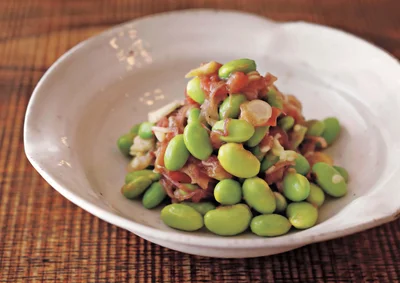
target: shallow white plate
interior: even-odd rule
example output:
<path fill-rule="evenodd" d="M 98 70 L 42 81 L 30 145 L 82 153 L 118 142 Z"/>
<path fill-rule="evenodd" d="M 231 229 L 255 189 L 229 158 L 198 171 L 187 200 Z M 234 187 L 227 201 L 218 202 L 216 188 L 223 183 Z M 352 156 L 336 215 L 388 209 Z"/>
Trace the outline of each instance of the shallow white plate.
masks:
<path fill-rule="evenodd" d="M 277 23 L 249 14 L 203 10 L 196 10 L 157 15 L 130 22 L 109 30 L 78 45 L 61 57 L 46 73 L 36 88 L 28 106 L 24 132 L 26 153 L 31 163 L 47 182 L 67 198 L 89 212 L 108 222 L 128 230 L 157 244 L 188 253 L 218 257 L 250 257 L 268 255 L 293 249 L 311 243 L 351 234 L 389 221 L 399 216 L 400 200 L 399 182 L 400 146 L 400 66 L 396 60 L 381 50 L 362 40 L 340 31 L 307 23 Z M 176 98 L 182 98 L 186 82 L 184 75 L 187 70 L 209 60 L 224 62 L 241 57 L 254 58 L 261 72 L 270 72 L 279 77 L 278 84 L 283 92 L 295 94 L 303 102 L 306 118 L 321 118 L 333 115 L 339 117 L 344 129 L 340 139 L 330 150 L 338 164 L 345 166 L 351 174 L 347 197 L 329 201 L 320 211 L 319 224 L 310 229 L 274 238 L 260 238 L 249 233 L 229 238 L 217 236 L 207 232 L 185 233 L 166 227 L 159 218 L 159 210 L 145 210 L 139 201 L 128 201 L 119 192 L 123 182 L 127 160 L 117 150 L 116 141 L 120 134 L 128 131 L 133 124 L 146 119 L 148 111 L 153 110 Z"/>

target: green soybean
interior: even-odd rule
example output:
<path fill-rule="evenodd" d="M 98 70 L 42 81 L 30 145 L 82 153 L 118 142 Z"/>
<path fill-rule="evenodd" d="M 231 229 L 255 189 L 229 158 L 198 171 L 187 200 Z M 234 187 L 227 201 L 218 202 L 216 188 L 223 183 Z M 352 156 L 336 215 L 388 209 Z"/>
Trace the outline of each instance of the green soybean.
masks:
<path fill-rule="evenodd" d="M 260 236 L 272 237 L 286 234 L 290 229 L 292 225 L 287 218 L 281 215 L 277 214 L 272 214 L 268 215 L 260 215 L 253 218 L 250 225 L 252 232 L 257 235 Z"/>
<path fill-rule="evenodd" d="M 132 133 L 136 135 L 138 135 L 140 126 L 142 124 L 138 123 L 140 124 L 136 124 L 131 128 L 130 133 Z"/>
<path fill-rule="evenodd" d="M 143 122 L 139 127 L 138 133 L 141 138 L 146 139 L 150 139 L 154 137 L 154 135 L 152 131 L 152 126 L 153 128 L 154 124 L 150 122 Z"/>
<path fill-rule="evenodd" d="M 228 143 L 221 146 L 218 152 L 218 159 L 222 167 L 229 173 L 237 177 L 242 178 L 250 178 L 255 176 L 259 173 L 260 167 L 260 163 L 258 159 L 250 152 L 244 149 L 243 145 L 234 143 Z"/>
<path fill-rule="evenodd" d="M 267 94 L 267 96 L 266 101 L 273 107 L 275 107 L 282 110 L 283 108 L 283 100 L 282 96 L 279 95 L 275 89 L 270 89 Z"/>
<path fill-rule="evenodd" d="M 268 185 L 263 179 L 256 177 L 252 178 L 249 178 L 245 180 L 242 187 L 243 191 L 243 195 L 244 199 L 248 205 L 260 213 L 265 214 L 273 213 L 276 208 L 276 202 L 274 194 Z"/>
<path fill-rule="evenodd" d="M 226 124 L 226 126 L 228 135 L 224 136 L 223 134 L 219 136 L 220 140 L 227 142 L 235 142 L 239 143 L 244 142 L 250 139 L 253 135 L 255 131 L 253 125 L 248 122 L 244 120 L 232 119 L 228 119 L 224 120 L 221 120 L 215 123 L 211 130 L 216 131 L 223 131 Z"/>
<path fill-rule="evenodd" d="M 333 168 L 337 170 L 342 176 L 344 179 L 347 184 L 349 179 L 349 174 L 347 170 L 344 168 L 340 166 L 333 166 Z"/>
<path fill-rule="evenodd" d="M 230 179 L 226 179 L 221 181 L 215 186 L 214 191 L 214 197 L 220 204 L 227 205 L 231 205 L 239 203 L 242 197 L 242 191 L 241 184 L 238 182 L 234 180 Z"/>
<path fill-rule="evenodd" d="M 218 72 L 219 77 L 223 79 L 227 79 L 233 72 L 241 72 L 246 73 L 257 70 L 256 69 L 256 64 L 254 60 L 246 59 L 238 59 L 229 62 L 220 67 L 220 68 Z"/>
<path fill-rule="evenodd" d="M 130 148 L 133 144 L 133 139 L 135 138 L 135 134 L 131 133 L 130 133 L 122 135 L 118 140 L 117 143 L 118 149 L 119 147 L 120 152 L 127 156 L 129 156 L 130 150 Z"/>
<path fill-rule="evenodd" d="M 260 145 L 259 147 L 258 145 L 250 149 L 251 153 L 261 162 L 264 158 L 266 154 L 265 152 L 261 152 Z"/>
<path fill-rule="evenodd" d="M 202 215 L 205 215 L 208 211 L 213 210 L 216 208 L 214 204 L 210 202 L 201 202 L 197 203 L 189 202 L 183 202 L 181 203 L 189 206 L 193 208 L 197 211 Z"/>
<path fill-rule="evenodd" d="M 295 164 L 293 167 L 296 171 L 298 173 L 305 176 L 306 175 L 307 175 L 310 170 L 310 165 L 307 159 L 302 155 L 298 153 L 296 158 L 295 160 Z"/>
<path fill-rule="evenodd" d="M 187 148 L 192 155 L 196 158 L 202 160 L 206 159 L 211 155 L 213 150 L 212 146 L 207 130 L 203 128 L 201 124 L 197 122 L 189 124 L 185 127 L 183 137 L 184 135 L 184 142 Z"/>
<path fill-rule="evenodd" d="M 145 170 L 141 170 L 127 173 L 125 177 L 125 182 L 126 184 L 131 182 L 132 181 L 136 178 L 142 176 L 148 177 L 149 178 L 153 181 L 157 181 L 161 178 L 161 174 L 160 174 L 148 169 L 143 169 Z"/>
<path fill-rule="evenodd" d="M 168 226 L 177 229 L 185 231 L 195 231 L 203 227 L 204 224 L 202 215 L 193 208 L 187 205 L 175 203 L 176 204 L 171 204 L 164 207 L 161 212 L 161 218 L 164 223 Z"/>
<path fill-rule="evenodd" d="M 323 120 L 323 121 L 325 128 L 322 134 L 322 136 L 326 141 L 328 145 L 330 145 L 336 140 L 339 135 L 341 129 L 340 124 L 337 118 L 334 117 L 330 117 Z"/>
<path fill-rule="evenodd" d="M 292 201 L 300 201 L 304 200 L 309 196 L 310 192 L 310 186 L 309 182 L 306 177 L 297 173 L 287 173 L 284 178 L 283 181 L 283 193 L 285 197 Z"/>
<path fill-rule="evenodd" d="M 204 222 L 207 229 L 213 233 L 223 236 L 231 236 L 239 234 L 246 230 L 249 226 L 252 216 L 252 214 L 248 206 L 244 204 L 237 204 L 230 206 L 221 206 L 214 210 L 207 212 L 204 217 Z"/>
<path fill-rule="evenodd" d="M 183 185 L 188 189 L 191 191 L 194 191 L 200 188 L 198 185 L 196 185 L 188 183 L 184 183 Z M 183 196 L 187 195 L 188 193 L 188 192 L 182 189 L 178 189 L 179 194 Z"/>
<path fill-rule="evenodd" d="M 312 172 L 313 172 L 317 183 L 324 191 L 326 193 L 331 196 L 335 197 L 339 197 L 344 196 L 347 192 L 347 185 L 343 176 L 334 168 L 328 164 L 323 162 L 319 162 L 314 164 L 312 168 Z"/>
<path fill-rule="evenodd" d="M 292 144 L 292 148 L 296 148 L 301 144 L 304 139 L 305 135 L 307 131 L 307 127 L 303 126 L 299 124 L 297 124 L 293 127 L 293 131 L 291 136 Z"/>
<path fill-rule="evenodd" d="M 325 195 L 322 189 L 318 186 L 312 183 L 310 183 L 310 193 L 306 200 L 310 203 L 317 207 L 321 207 L 325 200 Z"/>
<path fill-rule="evenodd" d="M 204 102 L 205 98 L 205 94 L 201 87 L 200 77 L 195 77 L 189 81 L 187 85 L 186 91 L 188 96 L 196 102 L 200 104 L 201 104 Z"/>
<path fill-rule="evenodd" d="M 176 171 L 180 169 L 184 166 L 187 161 L 189 157 L 189 152 L 185 145 L 184 140 L 184 138 L 182 134 L 178 135 L 176 135 L 169 143 L 166 149 L 164 157 L 164 162 L 166 169 L 170 170 L 171 171 Z"/>
<path fill-rule="evenodd" d="M 223 101 L 219 108 L 219 114 L 220 120 L 222 120 L 228 118 L 238 118 L 240 113 L 240 105 L 247 100 L 246 96 L 242 94 L 231 94 Z"/>
<path fill-rule="evenodd" d="M 300 229 L 306 229 L 311 227 L 315 225 L 318 219 L 318 210 L 311 204 L 307 202 L 295 202 L 288 205 L 286 212 L 289 221 L 295 228 Z"/>
<path fill-rule="evenodd" d="M 121 189 L 121 192 L 126 198 L 131 199 L 135 198 L 142 194 L 150 185 L 153 181 L 149 178 L 144 176 L 139 176 L 127 184 L 124 184 Z"/>
<path fill-rule="evenodd" d="M 276 202 L 276 212 L 281 213 L 285 211 L 287 207 L 287 201 L 285 197 L 280 193 L 278 192 L 274 192 L 274 194 Z"/>
<path fill-rule="evenodd" d="M 146 191 L 143 196 L 142 201 L 143 206 L 148 209 L 151 209 L 157 206 L 165 199 L 166 195 L 166 193 L 163 187 L 160 183 L 161 182 L 154 182 Z"/>
<path fill-rule="evenodd" d="M 316 120 L 308 120 L 310 121 L 306 121 L 307 130 L 306 135 L 309 136 L 321 136 L 324 131 L 325 127 L 325 125 L 322 121 Z"/>
<path fill-rule="evenodd" d="M 199 122 L 200 113 L 200 109 L 198 108 L 191 108 L 188 112 L 188 119 L 187 123 Z"/>
<path fill-rule="evenodd" d="M 250 147 L 254 147 L 260 143 L 267 133 L 269 129 L 269 126 L 259 126 L 261 127 L 256 127 L 255 130 L 254 134 L 251 137 L 246 143 L 247 146 Z"/>
<path fill-rule="evenodd" d="M 293 117 L 289 116 L 286 116 L 278 120 L 278 125 L 281 129 L 285 131 L 289 131 L 294 125 L 295 121 Z"/>
<path fill-rule="evenodd" d="M 268 153 L 263 160 L 261 164 L 261 168 L 260 171 L 263 172 L 264 172 L 274 165 L 276 163 L 279 161 L 279 157 L 275 155 L 271 154 L 273 153 Z"/>

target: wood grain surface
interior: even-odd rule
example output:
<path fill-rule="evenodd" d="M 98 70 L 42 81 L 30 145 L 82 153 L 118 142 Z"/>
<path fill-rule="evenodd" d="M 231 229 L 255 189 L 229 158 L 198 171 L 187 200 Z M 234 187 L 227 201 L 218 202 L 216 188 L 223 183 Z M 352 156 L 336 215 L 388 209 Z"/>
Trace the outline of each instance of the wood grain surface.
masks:
<path fill-rule="evenodd" d="M 325 1 L 299 0 L 248 1 L 174 0 L 159 1 L 141 0 L 108 1 L 104 0 L 0 0 L 0 271 L 0 282 L 342 282 L 400 282 L 400 220 L 354 235 L 326 242 L 311 245 L 279 255 L 250 259 L 215 259 L 187 255 L 152 244 L 128 232 L 98 219 L 68 201 L 49 186 L 28 163 L 23 150 L 23 122 L 26 106 L 36 84 L 43 74 L 58 57 L 77 43 L 114 25 L 143 16 L 166 11 L 193 8 L 211 8 L 241 10 L 262 15 L 278 21 L 292 21 L 303 20 L 327 25 L 351 32 L 379 46 L 400 59 L 400 0 L 374 0 L 329 0 Z"/>

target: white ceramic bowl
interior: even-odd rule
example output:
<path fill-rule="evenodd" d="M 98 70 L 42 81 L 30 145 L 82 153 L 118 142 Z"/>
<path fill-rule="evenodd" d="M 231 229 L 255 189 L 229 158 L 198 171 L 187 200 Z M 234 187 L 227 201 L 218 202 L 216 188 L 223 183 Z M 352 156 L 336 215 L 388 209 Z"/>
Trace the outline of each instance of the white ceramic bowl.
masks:
<path fill-rule="evenodd" d="M 195 10 L 155 15 L 123 24 L 81 43 L 62 56 L 48 71 L 36 87 L 27 109 L 24 133 L 26 154 L 33 165 L 46 181 L 68 199 L 99 218 L 130 231 L 150 241 L 172 249 L 193 254 L 217 257 L 250 257 L 268 255 L 286 251 L 308 244 L 350 234 L 390 221 L 399 215 L 400 200 L 399 183 L 400 103 L 400 67 L 396 60 L 371 44 L 338 30 L 302 22 L 288 23 L 277 23 L 249 14 L 203 10 Z M 148 111 L 153 110 L 176 98 L 182 98 L 186 82 L 184 75 L 188 70 L 202 62 L 213 60 L 222 62 L 243 57 L 255 58 L 259 71 L 272 73 L 279 78 L 278 85 L 283 92 L 295 94 L 303 102 L 306 118 L 321 118 L 333 115 L 339 117 L 344 129 L 340 138 L 330 150 L 338 164 L 345 166 L 350 173 L 349 193 L 343 198 L 329 201 L 320 211 L 319 223 L 313 228 L 274 238 L 263 238 L 247 233 L 233 237 L 220 237 L 205 231 L 187 233 L 171 229 L 161 222 L 158 210 L 145 210 L 139 201 L 128 201 L 119 192 L 123 182 L 127 160 L 117 151 L 116 140 L 135 123 L 146 119 Z"/>

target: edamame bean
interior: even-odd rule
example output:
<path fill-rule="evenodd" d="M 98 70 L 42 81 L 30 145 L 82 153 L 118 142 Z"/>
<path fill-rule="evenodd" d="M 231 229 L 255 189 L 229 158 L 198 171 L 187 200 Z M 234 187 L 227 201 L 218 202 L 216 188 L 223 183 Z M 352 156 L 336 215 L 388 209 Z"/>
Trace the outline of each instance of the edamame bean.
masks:
<path fill-rule="evenodd" d="M 347 186 L 344 178 L 338 171 L 328 164 L 323 162 L 319 162 L 314 164 L 312 168 L 312 172 L 314 173 L 316 180 L 317 184 L 324 190 L 324 192 L 331 196 L 335 197 L 339 197 L 344 196 L 347 192 Z"/>
<path fill-rule="evenodd" d="M 255 127 L 255 131 L 253 135 L 251 137 L 246 143 L 246 145 L 250 147 L 254 147 L 260 143 L 267 133 L 269 129 L 269 126 L 261 126 L 259 127 Z"/>
<path fill-rule="evenodd" d="M 200 110 L 199 108 L 191 108 L 188 113 L 188 119 L 187 123 L 199 122 Z"/>
<path fill-rule="evenodd" d="M 219 69 L 218 73 L 219 77 L 223 79 L 227 79 L 233 72 L 241 72 L 246 73 L 257 70 L 256 69 L 256 64 L 254 60 L 246 59 L 238 59 L 229 62 L 225 64 Z"/>
<path fill-rule="evenodd" d="M 255 176 L 259 173 L 260 167 L 260 163 L 258 159 L 250 152 L 244 149 L 242 144 L 228 143 L 221 146 L 218 152 L 218 159 L 222 167 L 229 173 L 237 177 L 242 178 L 250 178 Z"/>
<path fill-rule="evenodd" d="M 188 96 L 196 102 L 200 104 L 201 104 L 204 102 L 205 98 L 205 94 L 201 87 L 201 82 L 199 77 L 195 77 L 189 81 L 187 85 L 186 91 Z"/>
<path fill-rule="evenodd" d="M 277 156 L 269 152 L 265 157 L 262 162 L 261 164 L 261 168 L 260 170 L 261 172 L 265 172 L 266 171 L 276 163 L 279 161 L 279 156 Z"/>
<path fill-rule="evenodd" d="M 231 236 L 239 234 L 246 230 L 249 226 L 252 216 L 252 214 L 248 206 L 244 204 L 237 204 L 230 206 L 221 206 L 214 210 L 207 212 L 204 217 L 204 223 L 208 230 L 218 235 L 225 236 Z"/>
<path fill-rule="evenodd" d="M 137 135 L 138 135 L 140 126 L 141 125 L 140 123 L 135 125 L 131 128 L 130 133 Z"/>
<path fill-rule="evenodd" d="M 154 137 L 154 135 L 152 131 L 152 126 L 153 128 L 154 124 L 149 122 L 143 122 L 140 126 L 138 132 L 139 136 L 144 139 L 150 139 Z"/>
<path fill-rule="evenodd" d="M 296 158 L 295 160 L 295 164 L 293 167 L 296 171 L 298 173 L 305 176 L 306 175 L 307 175 L 310 170 L 310 165 L 307 159 L 302 155 L 298 153 Z"/>
<path fill-rule="evenodd" d="M 153 181 L 157 181 L 161 178 L 161 174 L 155 172 L 151 170 L 145 169 L 143 170 L 141 170 L 127 173 L 125 177 L 125 183 L 127 184 L 134 180 L 136 178 L 140 176 L 148 177 L 149 178 Z"/>
<path fill-rule="evenodd" d="M 200 188 L 198 185 L 187 183 L 182 184 L 188 189 L 191 191 L 194 191 Z M 182 189 L 178 189 L 179 194 L 183 196 L 184 196 L 188 194 L 188 192 Z"/>
<path fill-rule="evenodd" d="M 230 179 L 226 179 L 221 181 L 215 186 L 214 191 L 214 198 L 220 203 L 224 205 L 231 205 L 239 203 L 242 197 L 242 191 L 241 184 L 238 182 L 234 180 Z"/>
<path fill-rule="evenodd" d="M 349 179 L 349 174 L 347 170 L 344 168 L 340 166 L 333 166 L 333 168 L 334 168 L 341 174 L 344 179 L 347 184 Z"/>
<path fill-rule="evenodd" d="M 127 156 L 129 156 L 130 151 L 130 147 L 131 147 L 133 143 L 133 139 L 135 138 L 135 134 L 131 133 L 130 133 L 122 135 L 118 140 L 117 143 L 118 149 L 119 147 L 120 152 Z"/>
<path fill-rule="evenodd" d="M 309 136 L 321 136 L 324 131 L 325 127 L 324 123 L 322 121 L 316 120 L 310 120 L 306 122 L 307 130 L 306 135 Z"/>
<path fill-rule="evenodd" d="M 166 195 L 166 193 L 163 187 L 160 183 L 161 182 L 154 182 L 146 191 L 142 199 L 142 203 L 145 208 L 150 209 L 151 209 L 157 206 L 165 199 Z"/>
<path fill-rule="evenodd" d="M 334 117 L 330 117 L 323 120 L 323 121 L 325 128 L 322 134 L 322 136 L 326 141 L 328 145 L 330 145 L 336 140 L 339 135 L 341 129 L 340 124 L 337 118 Z"/>
<path fill-rule="evenodd" d="M 254 127 L 248 122 L 244 120 L 232 119 L 228 119 L 224 120 L 221 120 L 215 123 L 211 130 L 216 131 L 223 131 L 225 126 L 227 129 L 228 135 L 224 136 L 223 134 L 219 136 L 220 140 L 227 142 L 235 142 L 239 143 L 244 142 L 250 139 L 253 135 L 255 131 Z"/>
<path fill-rule="evenodd" d="M 275 197 L 272 191 L 268 185 L 263 179 L 256 177 L 252 178 L 246 179 L 242 186 L 244 199 L 248 205 L 260 213 L 265 214 L 273 213 L 276 208 L 276 202 Z"/>
<path fill-rule="evenodd" d="M 271 237 L 283 235 L 287 233 L 290 229 L 292 225 L 287 218 L 281 215 L 277 214 L 272 214 L 268 215 L 260 215 L 253 218 L 250 225 L 251 231 L 255 234 L 259 236 L 264 236 Z"/>
<path fill-rule="evenodd" d="M 286 174 L 283 180 L 283 193 L 285 197 L 292 201 L 300 201 L 304 200 L 309 196 L 310 192 L 310 186 L 309 182 L 306 177 L 297 173 L 291 173 L 291 172 Z"/>
<path fill-rule="evenodd" d="M 180 169 L 184 166 L 187 161 L 189 157 L 189 152 L 185 145 L 184 140 L 184 138 L 182 134 L 178 135 L 176 135 L 169 143 L 166 149 L 164 157 L 164 162 L 166 169 L 170 170 L 171 171 L 176 171 Z"/>
<path fill-rule="evenodd" d="M 181 203 L 189 206 L 193 208 L 197 211 L 202 215 L 204 216 L 208 211 L 213 210 L 216 208 L 214 204 L 210 202 L 202 202 L 198 203 L 188 202 L 183 202 Z"/>
<path fill-rule="evenodd" d="M 304 139 L 305 135 L 307 131 L 307 128 L 299 124 L 297 124 L 293 127 L 293 131 L 291 134 L 292 145 L 291 145 L 293 149 L 295 149 L 301 144 Z"/>
<path fill-rule="evenodd" d="M 267 96 L 266 101 L 273 107 L 275 107 L 282 110 L 283 108 L 283 101 L 282 96 L 279 95 L 275 89 L 270 89 L 267 94 Z"/>
<path fill-rule="evenodd" d="M 295 228 L 300 229 L 306 229 L 311 227 L 315 225 L 318 219 L 318 210 L 311 204 L 307 202 L 295 202 L 288 205 L 286 212 L 289 221 Z"/>
<path fill-rule="evenodd" d="M 278 120 L 278 125 L 281 129 L 285 131 L 289 131 L 294 125 L 295 121 L 293 117 L 289 116 L 286 116 Z"/>
<path fill-rule="evenodd" d="M 276 212 L 281 213 L 285 211 L 287 207 L 287 201 L 285 197 L 280 193 L 278 192 L 274 192 L 274 194 L 276 202 Z"/>
<path fill-rule="evenodd" d="M 142 194 L 150 185 L 152 181 L 149 177 L 139 176 L 127 184 L 124 184 L 121 189 L 121 192 L 126 198 L 131 199 L 135 198 Z"/>
<path fill-rule="evenodd" d="M 207 131 L 200 123 L 194 122 L 196 123 L 191 123 L 186 126 L 184 130 L 184 142 L 187 148 L 192 155 L 196 158 L 201 160 L 205 160 L 211 155 L 213 150 L 209 136 Z"/>
<path fill-rule="evenodd" d="M 202 215 L 193 208 L 187 205 L 183 204 L 175 203 L 176 204 L 171 204 L 164 207 L 161 212 L 161 218 L 164 223 L 168 226 L 177 229 L 185 231 L 195 231 L 203 227 L 204 224 Z"/>
<path fill-rule="evenodd" d="M 220 120 L 226 119 L 229 118 L 238 118 L 240 113 L 240 105 L 247 100 L 246 96 L 242 94 L 231 94 L 223 101 L 219 108 L 219 114 Z"/>
<path fill-rule="evenodd" d="M 306 200 L 310 203 L 317 207 L 319 207 L 323 205 L 325 199 L 325 195 L 322 189 L 318 186 L 312 183 L 310 183 L 310 193 Z"/>
<path fill-rule="evenodd" d="M 260 145 L 259 147 L 258 145 L 250 149 L 251 153 L 261 162 L 264 158 L 266 154 L 265 152 L 261 152 Z"/>

